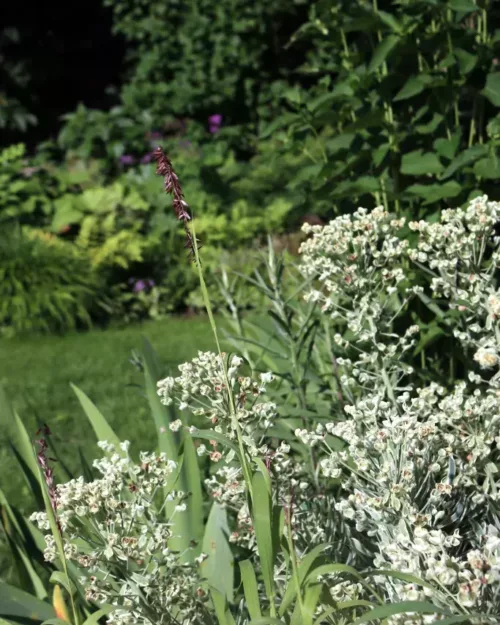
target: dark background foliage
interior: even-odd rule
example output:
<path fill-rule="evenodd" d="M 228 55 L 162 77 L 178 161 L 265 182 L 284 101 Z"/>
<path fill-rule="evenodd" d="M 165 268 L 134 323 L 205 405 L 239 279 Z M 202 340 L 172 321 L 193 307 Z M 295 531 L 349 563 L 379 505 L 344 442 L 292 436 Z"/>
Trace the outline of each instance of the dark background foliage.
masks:
<path fill-rule="evenodd" d="M 160 143 L 173 160 L 205 246 L 207 277 L 214 287 L 225 249 L 232 253 L 223 261 L 239 271 L 253 269 L 247 249 L 260 246 L 269 233 L 282 238 L 296 233 L 304 219 L 326 220 L 362 205 L 368 208 L 378 205 L 413 218 L 427 217 L 448 206 L 460 206 L 481 193 L 498 198 L 500 127 L 500 4 L 487 0 L 315 0 L 259 0 L 251 3 L 244 0 L 92 0 L 86 7 L 6 5 L 0 35 L 1 108 L 0 221 L 47 230 L 88 253 L 104 290 L 109 315 L 128 320 L 146 315 L 182 310 L 200 304 L 191 265 L 173 268 L 182 247 L 182 234 L 154 172 L 152 150 Z M 155 281 L 154 291 L 134 296 L 138 279 Z M 284 244 L 296 252 L 297 238 Z"/>
<path fill-rule="evenodd" d="M 112 34 L 112 12 L 99 0 L 75 3 L 29 2 L 3 2 L 0 11 L 0 90 L 5 100 L 15 100 L 26 113 L 36 118 L 37 122 L 26 133 L 21 113 L 2 132 L 2 144 L 22 140 L 32 148 L 39 142 L 57 134 L 60 127 L 60 116 L 75 108 L 79 102 L 84 102 L 87 106 L 105 109 L 111 105 L 116 97 L 107 88 L 114 86 L 118 88 L 121 84 L 126 48 L 124 38 Z"/>

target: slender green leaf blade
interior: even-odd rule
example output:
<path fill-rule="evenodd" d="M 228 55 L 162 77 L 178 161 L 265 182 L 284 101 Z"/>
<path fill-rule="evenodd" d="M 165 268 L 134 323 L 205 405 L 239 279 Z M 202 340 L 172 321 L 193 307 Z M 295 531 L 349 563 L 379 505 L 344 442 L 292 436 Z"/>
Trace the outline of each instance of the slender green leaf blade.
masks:
<path fill-rule="evenodd" d="M 354 621 L 353 625 L 386 618 L 398 614 L 410 613 L 425 614 L 449 614 L 448 610 L 439 607 L 429 602 L 419 601 L 406 601 L 379 606 L 367 612 Z"/>
<path fill-rule="evenodd" d="M 262 616 L 260 608 L 257 580 L 253 566 L 249 560 L 244 560 L 239 563 L 240 570 L 246 603 L 247 608 L 251 619 L 257 619 Z"/>
<path fill-rule="evenodd" d="M 208 558 L 204 561 L 200 567 L 203 575 L 207 580 L 211 588 L 215 589 L 224 597 L 229 601 L 233 601 L 234 591 L 234 560 L 228 540 L 229 529 L 226 510 L 215 501 L 212 506 L 206 526 L 202 549 L 203 553 L 207 554 Z"/>
<path fill-rule="evenodd" d="M 32 624 L 39 623 L 47 619 L 55 618 L 56 614 L 51 605 L 19 589 L 0 581 L 0 617 L 14 620 L 19 623 L 26 624 Z"/>
<path fill-rule="evenodd" d="M 71 386 L 77 397 L 97 437 L 98 441 L 106 441 L 111 444 L 113 444 L 117 453 L 124 456 L 125 452 L 120 448 L 120 440 L 97 407 L 95 405 L 84 392 L 72 383 Z"/>

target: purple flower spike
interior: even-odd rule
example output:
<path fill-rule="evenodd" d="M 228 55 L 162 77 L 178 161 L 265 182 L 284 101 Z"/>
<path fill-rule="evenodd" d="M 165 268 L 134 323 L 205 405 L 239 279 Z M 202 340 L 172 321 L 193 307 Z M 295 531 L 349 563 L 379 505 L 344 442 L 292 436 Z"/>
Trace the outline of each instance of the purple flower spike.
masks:
<path fill-rule="evenodd" d="M 154 158 L 153 153 L 147 153 L 142 157 L 140 162 L 143 164 L 147 164 L 151 162 L 152 162 L 153 158 Z"/>
<path fill-rule="evenodd" d="M 214 114 L 208 117 L 209 127 L 209 131 L 211 134 L 215 134 L 219 131 L 222 124 L 223 116 L 220 114 Z"/>
<path fill-rule="evenodd" d="M 136 293 L 140 292 L 146 289 L 146 282 L 143 280 L 137 280 L 134 285 L 133 290 Z"/>
<path fill-rule="evenodd" d="M 132 155 L 128 155 L 126 154 L 121 156 L 119 160 L 121 165 L 128 166 L 132 165 L 135 163 L 135 159 Z"/>

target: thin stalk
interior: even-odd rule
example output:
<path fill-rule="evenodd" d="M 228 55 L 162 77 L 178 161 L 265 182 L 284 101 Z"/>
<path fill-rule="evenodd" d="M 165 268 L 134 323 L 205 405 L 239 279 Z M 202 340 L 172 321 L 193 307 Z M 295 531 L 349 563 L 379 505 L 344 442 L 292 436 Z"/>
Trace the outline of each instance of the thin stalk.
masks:
<path fill-rule="evenodd" d="M 292 573 L 297 590 L 297 599 L 302 620 L 304 620 L 304 606 L 302 597 L 301 590 L 300 578 L 298 572 L 298 566 L 295 549 L 293 541 L 292 532 L 291 518 L 292 514 L 291 509 L 291 503 L 287 516 L 286 517 L 288 540 L 290 553 L 290 557 L 292 568 Z"/>
<path fill-rule="evenodd" d="M 204 302 L 207 313 L 216 344 L 219 356 L 221 360 L 226 387 L 228 393 L 232 423 L 237 434 L 238 442 L 241 458 L 243 472 L 251 498 L 253 497 L 251 478 L 251 473 L 247 462 L 246 455 L 243 444 L 241 429 L 237 420 L 236 409 L 227 370 L 227 366 L 222 354 L 218 333 L 208 292 L 204 278 L 200 259 L 194 224 L 191 221 L 191 226 L 193 241 L 193 249 Z"/>

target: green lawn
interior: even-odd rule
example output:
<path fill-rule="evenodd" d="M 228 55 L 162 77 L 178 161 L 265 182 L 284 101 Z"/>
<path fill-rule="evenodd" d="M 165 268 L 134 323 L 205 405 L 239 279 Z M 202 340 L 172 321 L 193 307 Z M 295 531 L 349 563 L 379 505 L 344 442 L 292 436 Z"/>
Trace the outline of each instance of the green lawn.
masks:
<path fill-rule="evenodd" d="M 40 421 L 50 426 L 57 451 L 73 471 L 78 468 L 79 447 L 90 460 L 100 451 L 94 445 L 95 437 L 70 386 L 70 381 L 80 387 L 96 404 L 120 437 L 132 441 L 132 451 L 150 448 L 155 444 L 155 435 L 146 399 L 142 395 L 142 375 L 130 361 L 132 350 L 140 351 L 143 336 L 147 337 L 160 357 L 165 374 L 176 370 L 177 365 L 195 356 L 198 350 L 214 350 L 214 342 L 208 321 L 204 319 L 171 318 L 120 329 L 96 330 L 86 333 L 72 334 L 61 337 L 50 336 L 8 340 L 0 340 L 0 382 L 4 387 L 11 402 L 18 411 L 30 434 L 34 436 Z M 12 454 L 6 444 L 6 432 L 0 432 L 0 486 L 13 502 L 21 504 L 28 493 Z"/>

